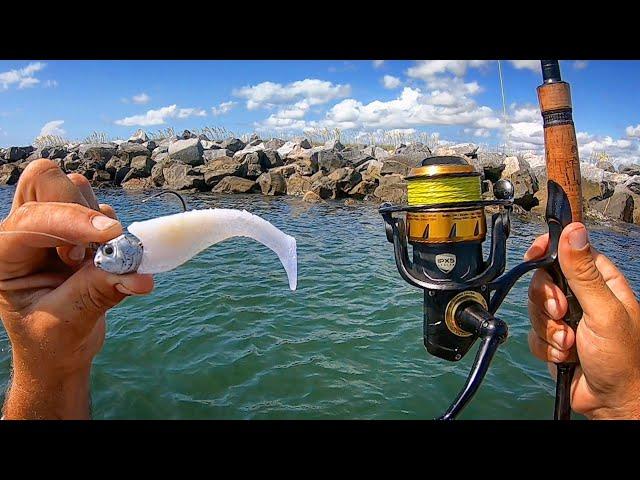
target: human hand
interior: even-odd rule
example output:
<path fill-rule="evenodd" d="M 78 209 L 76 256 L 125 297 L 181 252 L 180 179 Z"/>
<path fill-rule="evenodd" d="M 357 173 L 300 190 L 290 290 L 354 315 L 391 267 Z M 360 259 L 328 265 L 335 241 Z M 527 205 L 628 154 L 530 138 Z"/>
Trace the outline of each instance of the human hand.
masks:
<path fill-rule="evenodd" d="M 122 233 L 122 228 L 110 206 L 99 205 L 88 181 L 79 174 L 65 175 L 53 162 L 42 159 L 30 163 L 19 180 L 10 213 L 0 224 L 0 314 L 12 345 L 13 375 L 4 410 L 5 418 L 89 418 L 89 375 L 92 360 L 101 348 L 105 338 L 105 313 L 129 295 L 150 293 L 154 285 L 151 275 L 132 274 L 119 276 L 102 271 L 93 265 L 89 244 L 106 242 Z"/>
<path fill-rule="evenodd" d="M 559 263 L 571 289 L 584 311 L 576 333 L 562 320 L 567 312 L 567 299 L 545 270 L 537 270 L 531 280 L 528 306 L 532 329 L 529 333 L 529 346 L 535 356 L 548 362 L 552 376 L 556 371 L 555 364 L 578 358 L 580 363 L 576 369 L 571 388 L 571 405 L 573 410 L 593 419 L 640 419 L 640 306 L 626 279 L 611 261 L 589 244 L 587 231 L 582 223 L 572 223 L 563 230 L 559 245 Z M 525 261 L 543 257 L 548 247 L 548 235 L 543 235 L 535 240 L 525 255 Z"/>

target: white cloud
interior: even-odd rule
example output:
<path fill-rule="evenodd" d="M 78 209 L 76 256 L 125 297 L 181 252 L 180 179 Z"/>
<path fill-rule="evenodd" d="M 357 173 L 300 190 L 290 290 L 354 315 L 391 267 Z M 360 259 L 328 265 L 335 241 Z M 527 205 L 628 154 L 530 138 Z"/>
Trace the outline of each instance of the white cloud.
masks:
<path fill-rule="evenodd" d="M 372 63 L 374 68 L 378 69 L 379 68 L 383 66 L 385 62 L 384 60 L 373 60 Z"/>
<path fill-rule="evenodd" d="M 115 121 L 116 125 L 127 126 L 148 126 L 165 124 L 167 119 L 172 118 L 184 119 L 193 116 L 206 116 L 206 111 L 198 108 L 178 108 L 176 104 L 174 104 L 169 106 L 154 110 L 152 109 L 143 114 L 123 118 Z"/>
<path fill-rule="evenodd" d="M 0 90 L 7 90 L 11 85 L 16 84 L 19 89 L 31 87 L 40 82 L 40 80 L 34 77 L 34 74 L 45 68 L 46 64 L 42 62 L 33 62 L 21 69 L 15 69 L 3 72 L 0 72 Z"/>
<path fill-rule="evenodd" d="M 54 121 L 47 122 L 41 129 L 39 136 L 56 135 L 61 136 L 67 132 L 63 129 L 61 127 L 65 120 L 52 120 Z"/>
<path fill-rule="evenodd" d="M 58 86 L 58 84 L 57 80 L 53 80 L 49 79 L 51 80 L 46 80 L 46 82 L 44 84 L 45 87 L 50 88 L 54 88 Z"/>
<path fill-rule="evenodd" d="M 486 138 L 491 136 L 491 134 L 490 130 L 483 128 L 473 129 L 469 128 L 465 128 L 464 131 L 465 133 L 470 134 L 476 137 Z"/>
<path fill-rule="evenodd" d="M 439 74 L 450 73 L 457 77 L 464 77 L 468 68 L 477 68 L 482 67 L 488 64 L 489 60 L 423 60 L 417 61 L 415 65 L 409 68 L 406 73 L 409 77 L 418 79 L 427 80 L 431 79 Z"/>
<path fill-rule="evenodd" d="M 615 139 L 610 136 L 601 136 L 588 134 L 580 131 L 578 137 L 580 159 L 584 162 L 597 157 L 600 153 L 605 153 L 613 164 L 618 165 L 624 163 L 637 162 L 637 159 L 640 154 L 640 143 L 625 139 Z"/>
<path fill-rule="evenodd" d="M 579 70 L 585 69 L 588 65 L 588 61 L 586 60 L 577 60 L 573 62 L 573 67 L 574 69 Z"/>
<path fill-rule="evenodd" d="M 540 123 L 542 117 L 539 108 L 531 105 L 527 105 L 517 108 L 514 103 L 511 107 L 513 111 L 511 118 L 517 122 L 531 122 Z"/>
<path fill-rule="evenodd" d="M 527 69 L 537 73 L 541 73 L 541 65 L 540 60 L 508 60 L 516 69 Z"/>
<path fill-rule="evenodd" d="M 165 123 L 166 118 L 174 117 L 177 113 L 177 105 L 172 105 L 155 110 L 149 110 L 144 114 L 131 116 L 115 121 L 116 124 L 124 126 L 142 126 L 161 125 Z"/>
<path fill-rule="evenodd" d="M 182 119 L 187 118 L 191 116 L 198 116 L 202 117 L 207 115 L 205 110 L 196 108 L 180 108 L 177 114 L 177 118 Z"/>
<path fill-rule="evenodd" d="M 144 92 L 141 93 L 132 97 L 132 102 L 136 104 L 147 104 L 151 99 L 151 97 Z"/>
<path fill-rule="evenodd" d="M 631 126 L 627 126 L 626 129 L 626 135 L 630 137 L 635 137 L 640 138 L 640 125 L 639 123 L 636 127 Z"/>
<path fill-rule="evenodd" d="M 384 75 L 383 79 L 382 80 L 384 88 L 389 89 L 393 89 L 397 88 L 401 85 L 401 81 L 399 78 L 389 75 Z"/>
<path fill-rule="evenodd" d="M 332 100 L 349 96 L 351 89 L 349 85 L 343 85 L 317 79 L 305 79 L 284 85 L 268 81 L 252 86 L 246 86 L 233 91 L 234 95 L 247 100 L 246 105 L 249 110 L 260 108 L 272 108 L 277 105 L 291 104 L 304 99 L 311 105 L 317 105 L 326 103 Z"/>
<path fill-rule="evenodd" d="M 214 115 L 222 115 L 227 113 L 232 110 L 232 109 L 236 104 L 236 102 L 230 101 L 226 102 L 224 102 L 220 103 L 218 107 L 213 107 L 211 108 L 213 116 Z"/>

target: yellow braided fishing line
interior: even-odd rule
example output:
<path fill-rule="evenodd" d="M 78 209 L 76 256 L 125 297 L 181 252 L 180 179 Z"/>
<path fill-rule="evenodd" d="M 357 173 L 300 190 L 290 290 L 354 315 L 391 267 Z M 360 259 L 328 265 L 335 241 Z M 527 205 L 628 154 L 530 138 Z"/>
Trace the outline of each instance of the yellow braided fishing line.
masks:
<path fill-rule="evenodd" d="M 449 203 L 469 201 L 477 201 L 481 199 L 481 180 L 479 176 L 463 176 L 459 177 L 421 178 L 409 179 L 407 187 L 408 200 L 408 204 L 412 206 L 417 205 L 430 205 L 442 203 Z"/>

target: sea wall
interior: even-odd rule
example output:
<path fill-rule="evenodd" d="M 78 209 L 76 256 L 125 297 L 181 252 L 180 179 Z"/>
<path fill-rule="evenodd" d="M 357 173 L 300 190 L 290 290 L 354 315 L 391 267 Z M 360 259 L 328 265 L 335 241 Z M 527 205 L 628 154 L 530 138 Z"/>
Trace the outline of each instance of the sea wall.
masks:
<path fill-rule="evenodd" d="M 0 185 L 15 184 L 26 166 L 33 160 L 46 157 L 58 164 L 65 172 L 82 174 L 95 186 L 140 190 L 165 188 L 174 190 L 207 191 L 221 194 L 252 193 L 266 195 L 298 195 L 310 202 L 318 202 L 328 199 L 345 199 L 352 204 L 355 200 L 398 203 L 406 200 L 406 182 L 404 178 L 411 168 L 430 155 L 463 155 L 483 177 L 483 196 L 490 197 L 493 183 L 502 178 L 508 178 L 515 186 L 516 212 L 525 215 L 541 216 L 546 202 L 546 176 L 543 161 L 536 156 L 509 156 L 500 153 L 479 151 L 473 143 L 440 147 L 432 151 L 425 145 L 418 143 L 387 149 L 371 145 L 342 145 L 337 139 L 315 147 L 305 137 L 289 141 L 276 138 L 265 140 L 253 135 L 247 143 L 237 138 L 213 141 L 205 136 L 185 131 L 179 136 L 155 140 L 149 139 L 145 132 L 139 130 L 127 141 L 49 146 L 17 146 L 0 149 Z M 584 199 L 588 217 L 598 220 L 611 219 L 640 225 L 640 165 L 625 165 L 617 171 L 610 163 L 602 162 L 597 165 L 583 163 L 581 167 Z"/>

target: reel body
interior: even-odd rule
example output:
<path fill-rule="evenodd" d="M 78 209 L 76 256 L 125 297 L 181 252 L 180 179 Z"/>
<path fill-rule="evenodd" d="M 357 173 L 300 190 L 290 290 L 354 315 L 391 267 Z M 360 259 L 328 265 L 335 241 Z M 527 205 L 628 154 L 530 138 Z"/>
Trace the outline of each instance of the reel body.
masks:
<path fill-rule="evenodd" d="M 515 282 L 531 269 L 549 266 L 557 256 L 557 245 L 569 206 L 563 191 L 550 183 L 547 214 L 550 236 L 550 247 L 546 256 L 540 260 L 525 262 L 503 275 L 506 263 L 506 241 L 510 232 L 510 215 L 513 203 L 513 185 L 504 179 L 495 183 L 493 191 L 495 199 L 482 201 L 479 175 L 463 157 L 449 156 L 428 157 L 406 177 L 408 184 L 408 205 L 383 204 L 379 210 L 385 222 L 387 238 L 393 244 L 396 265 L 401 276 L 409 283 L 424 290 L 423 338 L 425 347 L 429 353 L 449 361 L 457 361 L 463 358 L 479 338 L 481 344 L 466 383 L 457 398 L 441 418 L 454 419 L 475 394 L 499 345 L 507 339 L 507 325 L 494 314 Z M 487 232 L 485 208 L 490 205 L 499 205 L 499 211 L 491 216 L 491 247 L 489 257 L 485 260 L 481 251 Z M 411 260 L 409 254 L 409 243 L 412 247 Z"/>

